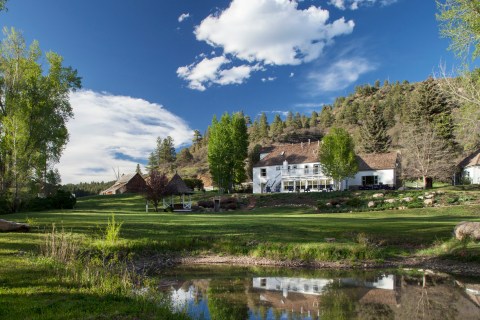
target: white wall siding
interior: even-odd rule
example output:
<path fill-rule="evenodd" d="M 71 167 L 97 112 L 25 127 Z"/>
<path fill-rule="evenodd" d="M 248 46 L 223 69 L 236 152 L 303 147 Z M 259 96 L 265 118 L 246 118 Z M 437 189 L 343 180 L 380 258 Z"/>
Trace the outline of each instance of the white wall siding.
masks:
<path fill-rule="evenodd" d="M 364 171 L 360 171 L 356 174 L 354 178 L 349 178 L 348 181 L 348 185 L 351 186 L 361 186 L 362 184 L 362 176 L 378 176 L 378 183 L 381 183 L 385 185 L 391 185 L 395 186 L 396 184 L 395 171 L 394 169 L 387 169 L 383 170 L 376 170 Z"/>
<path fill-rule="evenodd" d="M 464 176 L 468 176 L 473 184 L 480 184 L 480 166 L 472 166 L 464 169 Z"/>

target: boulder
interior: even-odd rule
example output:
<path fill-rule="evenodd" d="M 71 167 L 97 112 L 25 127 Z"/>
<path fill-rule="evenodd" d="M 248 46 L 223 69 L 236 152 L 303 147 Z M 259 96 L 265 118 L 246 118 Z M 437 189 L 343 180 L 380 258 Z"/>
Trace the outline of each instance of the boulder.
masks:
<path fill-rule="evenodd" d="M 423 200 L 424 200 L 424 196 L 418 196 L 418 199 Z"/>
<path fill-rule="evenodd" d="M 375 195 L 374 193 L 372 197 L 375 198 L 383 198 L 384 196 L 384 194 L 382 193 L 376 193 Z"/>
<path fill-rule="evenodd" d="M 396 202 L 396 199 L 388 199 L 384 200 L 385 202 L 391 204 Z"/>
<path fill-rule="evenodd" d="M 424 200 L 424 204 L 427 206 L 433 206 L 434 202 L 434 200 L 430 198 L 431 199 L 426 199 Z"/>
<path fill-rule="evenodd" d="M 426 196 L 425 194 L 425 199 L 430 199 L 434 198 L 434 194 L 427 194 Z"/>
<path fill-rule="evenodd" d="M 30 230 L 30 226 L 28 224 L 13 222 L 1 219 L 0 220 L 0 232 L 27 232 Z"/>
<path fill-rule="evenodd" d="M 413 201 L 413 198 L 411 197 L 406 197 L 402 199 L 402 201 L 406 202 L 410 202 Z"/>
<path fill-rule="evenodd" d="M 480 222 L 471 222 L 463 221 L 456 225 L 454 229 L 454 232 L 456 239 L 461 240 L 468 238 L 473 239 L 471 240 L 479 241 L 480 239 Z"/>
<path fill-rule="evenodd" d="M 376 207 L 375 206 L 375 202 L 374 201 L 370 201 L 369 203 L 368 201 L 368 208 Z"/>
<path fill-rule="evenodd" d="M 408 208 L 404 206 L 400 206 L 399 208 L 398 206 L 398 210 L 405 210 Z"/>

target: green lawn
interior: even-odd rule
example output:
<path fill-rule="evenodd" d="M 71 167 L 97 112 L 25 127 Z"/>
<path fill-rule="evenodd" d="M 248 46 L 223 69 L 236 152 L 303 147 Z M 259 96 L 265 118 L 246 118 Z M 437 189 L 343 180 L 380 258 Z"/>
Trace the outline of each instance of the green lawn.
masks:
<path fill-rule="evenodd" d="M 303 207 L 258 208 L 251 211 L 235 211 L 220 213 L 145 213 L 145 202 L 140 196 L 123 195 L 119 196 L 99 196 L 79 199 L 76 210 L 20 213 L 0 216 L 0 218 L 22 222 L 28 221 L 34 226 L 31 233 L 0 233 L 0 319 L 5 315 L 12 319 L 49 319 L 78 318 L 101 319 L 172 318 L 168 310 L 151 302 L 85 285 L 79 285 L 78 279 L 71 275 L 57 276 L 65 272 L 59 264 L 38 257 L 39 248 L 53 224 L 80 239 L 85 250 L 95 250 L 102 238 L 109 218 L 114 214 L 117 222 L 123 222 L 119 243 L 110 250 L 130 253 L 130 257 L 147 256 L 154 252 L 174 252 L 232 254 L 263 256 L 280 259 L 324 260 L 345 259 L 358 262 L 364 259 L 382 259 L 413 253 L 420 249 L 426 252 L 440 243 L 451 241 L 453 227 L 459 222 L 465 220 L 480 221 L 480 206 L 459 206 L 403 210 L 393 210 L 359 213 L 319 214 L 314 209 Z M 336 238 L 335 243 L 328 243 L 324 238 Z M 443 252 L 432 250 L 436 255 Z"/>

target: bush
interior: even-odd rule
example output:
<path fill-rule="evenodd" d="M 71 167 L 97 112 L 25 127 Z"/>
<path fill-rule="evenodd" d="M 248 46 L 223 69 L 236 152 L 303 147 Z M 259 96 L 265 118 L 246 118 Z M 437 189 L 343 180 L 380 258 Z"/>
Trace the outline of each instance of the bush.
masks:
<path fill-rule="evenodd" d="M 4 196 L 0 196 L 0 212 L 1 214 L 6 213 L 10 213 L 11 211 L 7 198 Z"/>
<path fill-rule="evenodd" d="M 346 202 L 346 205 L 357 208 L 360 207 L 365 206 L 365 204 L 363 200 L 355 197 L 355 198 L 348 199 Z"/>
<path fill-rule="evenodd" d="M 195 189 L 200 190 L 202 190 L 204 187 L 203 181 L 201 179 L 191 178 L 184 178 L 183 180 L 188 187 L 193 190 Z"/>
<path fill-rule="evenodd" d="M 76 199 L 70 192 L 62 190 L 58 190 L 55 195 L 44 198 L 37 197 L 32 199 L 28 204 L 27 209 L 30 211 L 40 211 L 58 209 L 73 209 L 76 203 Z"/>
<path fill-rule="evenodd" d="M 200 200 L 202 201 L 198 201 L 198 206 L 206 208 L 214 208 L 214 203 L 213 201 L 205 200 Z"/>

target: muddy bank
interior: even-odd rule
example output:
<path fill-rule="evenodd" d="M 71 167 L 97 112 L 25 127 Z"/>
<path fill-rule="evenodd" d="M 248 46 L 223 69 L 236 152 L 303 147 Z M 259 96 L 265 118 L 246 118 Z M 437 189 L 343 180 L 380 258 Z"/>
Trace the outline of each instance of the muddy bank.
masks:
<path fill-rule="evenodd" d="M 359 269 L 409 268 L 428 269 L 453 274 L 467 276 L 480 276 L 480 263 L 468 262 L 463 262 L 425 257 L 410 257 L 403 259 L 388 260 L 383 262 L 365 261 L 358 262 L 344 261 L 333 262 L 323 261 L 285 261 L 243 256 L 194 255 L 177 256 L 166 254 L 160 254 L 154 256 L 138 258 L 134 265 L 139 272 L 148 273 L 155 273 L 165 268 L 174 267 L 180 265 L 224 265 L 247 266 L 270 266 L 290 268 L 336 269 L 338 270 Z"/>

